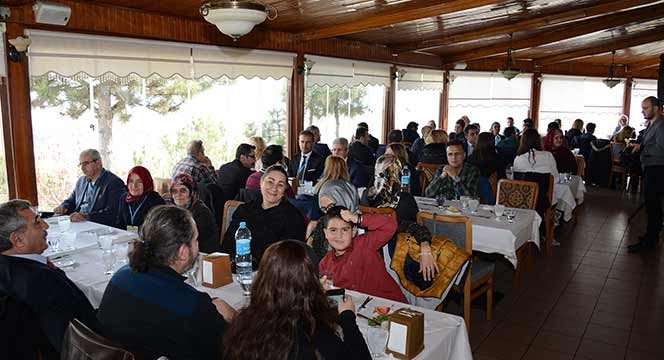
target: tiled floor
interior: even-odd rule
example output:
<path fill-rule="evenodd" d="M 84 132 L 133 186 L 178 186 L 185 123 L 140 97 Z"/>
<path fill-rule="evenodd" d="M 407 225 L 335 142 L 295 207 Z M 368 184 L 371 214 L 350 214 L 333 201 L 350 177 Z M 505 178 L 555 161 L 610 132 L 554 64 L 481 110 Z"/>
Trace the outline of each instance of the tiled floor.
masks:
<path fill-rule="evenodd" d="M 589 188 L 584 205 L 578 210 L 576 223 L 567 224 L 558 238 L 562 245 L 554 249 L 552 256 L 548 257 L 540 253 L 534 256 L 532 270 L 524 274 L 520 289 L 513 289 L 513 270 L 505 263 L 500 262 L 496 274 L 496 290 L 506 295 L 496 306 L 493 321 L 486 321 L 484 311 L 473 308 L 470 336 L 475 360 L 502 359 L 641 359 L 664 359 L 664 261 L 659 261 L 664 252 L 661 246 L 656 251 L 645 254 L 627 254 L 626 245 L 635 241 L 645 228 L 645 213 L 644 209 L 629 225 L 627 219 L 641 201 L 638 196 L 600 188 Z"/>

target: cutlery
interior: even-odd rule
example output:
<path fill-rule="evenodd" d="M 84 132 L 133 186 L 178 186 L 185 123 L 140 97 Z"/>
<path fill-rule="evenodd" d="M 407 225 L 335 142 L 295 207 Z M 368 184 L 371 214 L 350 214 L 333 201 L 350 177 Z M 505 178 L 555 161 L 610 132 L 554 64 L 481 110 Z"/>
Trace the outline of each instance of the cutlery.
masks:
<path fill-rule="evenodd" d="M 358 309 L 359 310 L 365 308 L 368 303 L 373 300 L 373 297 L 367 296 L 363 302 Z"/>

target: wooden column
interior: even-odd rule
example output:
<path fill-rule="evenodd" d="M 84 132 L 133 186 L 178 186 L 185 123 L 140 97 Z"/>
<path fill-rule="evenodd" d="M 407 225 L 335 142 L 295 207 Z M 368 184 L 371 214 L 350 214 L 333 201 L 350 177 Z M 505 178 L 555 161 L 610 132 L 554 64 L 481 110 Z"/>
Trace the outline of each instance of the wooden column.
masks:
<path fill-rule="evenodd" d="M 439 117 L 438 126 L 447 132 L 448 122 L 449 98 L 449 90 L 450 76 L 449 71 L 446 70 L 444 73 L 441 95 L 440 96 L 439 113 Z"/>
<path fill-rule="evenodd" d="M 9 131 L 5 130 L 9 137 L 4 137 L 10 144 L 11 150 L 7 157 L 11 156 L 13 170 L 8 171 L 8 176 L 13 174 L 13 180 L 8 181 L 12 187 L 10 191 L 15 197 L 25 199 L 37 206 L 37 191 L 32 127 L 30 93 L 29 70 L 27 56 L 20 62 L 14 62 L 8 61 L 7 67 L 8 77 L 7 86 L 9 109 L 9 124 Z M 12 39 L 23 35 L 24 27 L 16 23 L 7 23 L 6 39 Z"/>
<path fill-rule="evenodd" d="M 7 78 L 0 78 L 0 105 L 2 114 L 3 134 L 5 153 L 6 170 L 8 191 L 9 199 L 16 198 L 16 190 L 14 168 L 14 162 L 12 148 L 13 150 L 11 131 L 11 127 L 9 111 L 9 101 L 7 87 Z M 0 46 L 4 46 L 4 44 L 0 44 Z"/>
<path fill-rule="evenodd" d="M 534 125 L 535 129 L 538 129 L 539 119 L 539 115 L 541 92 L 541 87 L 542 77 L 540 72 L 535 72 L 532 76 L 531 88 L 530 107 L 530 116 L 533 120 Z"/>
<path fill-rule="evenodd" d="M 623 103 L 622 106 L 622 113 L 628 116 L 629 118 L 631 107 L 631 101 L 633 82 L 633 78 L 631 77 L 627 77 L 624 83 Z"/>
<path fill-rule="evenodd" d="M 289 88 L 288 131 L 287 150 L 291 158 L 298 150 L 298 135 L 304 128 L 304 92 L 305 90 L 304 57 L 303 53 L 298 53 L 298 56 L 294 59 L 293 68 L 293 74 Z"/>
<path fill-rule="evenodd" d="M 387 142 L 389 132 L 395 128 L 395 113 L 396 87 L 396 72 L 397 68 L 396 65 L 392 65 L 390 69 L 390 85 L 386 90 L 384 111 L 383 122 L 383 128 L 381 140 L 382 144 L 386 144 Z"/>

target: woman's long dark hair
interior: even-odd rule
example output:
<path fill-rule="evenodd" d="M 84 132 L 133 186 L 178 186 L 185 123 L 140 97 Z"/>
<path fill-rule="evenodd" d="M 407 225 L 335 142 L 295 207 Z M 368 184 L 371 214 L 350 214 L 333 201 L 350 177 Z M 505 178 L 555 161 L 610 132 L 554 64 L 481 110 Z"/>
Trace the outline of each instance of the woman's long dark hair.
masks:
<path fill-rule="evenodd" d="M 469 160 L 486 161 L 494 160 L 496 158 L 495 141 L 495 137 L 492 133 L 486 132 L 479 133 L 477 145 L 473 152 L 469 158 Z"/>
<path fill-rule="evenodd" d="M 304 244 L 291 240 L 284 240 L 270 246 L 263 255 L 257 275 L 252 285 L 251 300 L 249 306 L 238 314 L 227 331 L 224 340 L 225 359 L 232 360 L 241 359 L 256 360 L 269 359 L 287 359 L 291 355 L 304 350 L 298 348 L 298 339 L 304 338 L 315 348 L 312 339 L 320 326 L 331 332 L 335 331 L 337 310 L 331 307 L 316 274 L 316 267 L 307 254 Z"/>
<path fill-rule="evenodd" d="M 532 164 L 536 163 L 535 155 L 535 151 L 542 151 L 542 141 L 540 135 L 537 130 L 531 128 L 523 132 L 520 143 L 519 147 L 516 153 L 517 156 L 528 153 L 528 161 Z"/>

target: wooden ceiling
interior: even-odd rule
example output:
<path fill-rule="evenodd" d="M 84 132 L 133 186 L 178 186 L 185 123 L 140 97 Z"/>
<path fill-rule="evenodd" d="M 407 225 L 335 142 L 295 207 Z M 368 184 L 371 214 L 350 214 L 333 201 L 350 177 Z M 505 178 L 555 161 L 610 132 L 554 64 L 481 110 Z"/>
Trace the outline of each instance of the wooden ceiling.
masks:
<path fill-rule="evenodd" d="M 259 29 L 289 34 L 293 41 L 304 43 L 328 39 L 378 46 L 402 57 L 425 55 L 438 57 L 447 69 L 455 63 L 466 62 L 471 70 L 505 63 L 505 54 L 508 47 L 513 48 L 515 61 L 531 71 L 559 66 L 574 66 L 578 69 L 608 66 L 615 50 L 615 62 L 626 72 L 655 68 L 658 64 L 659 53 L 664 52 L 664 0 L 437 0 L 263 0 L 278 10 L 278 19 L 260 24 Z M 114 7 L 183 18 L 193 21 L 204 21 L 198 13 L 198 8 L 204 1 L 194 0 L 74 0 L 79 3 Z M 21 0 L 7 0 L 8 4 L 23 5 L 32 2 Z"/>

